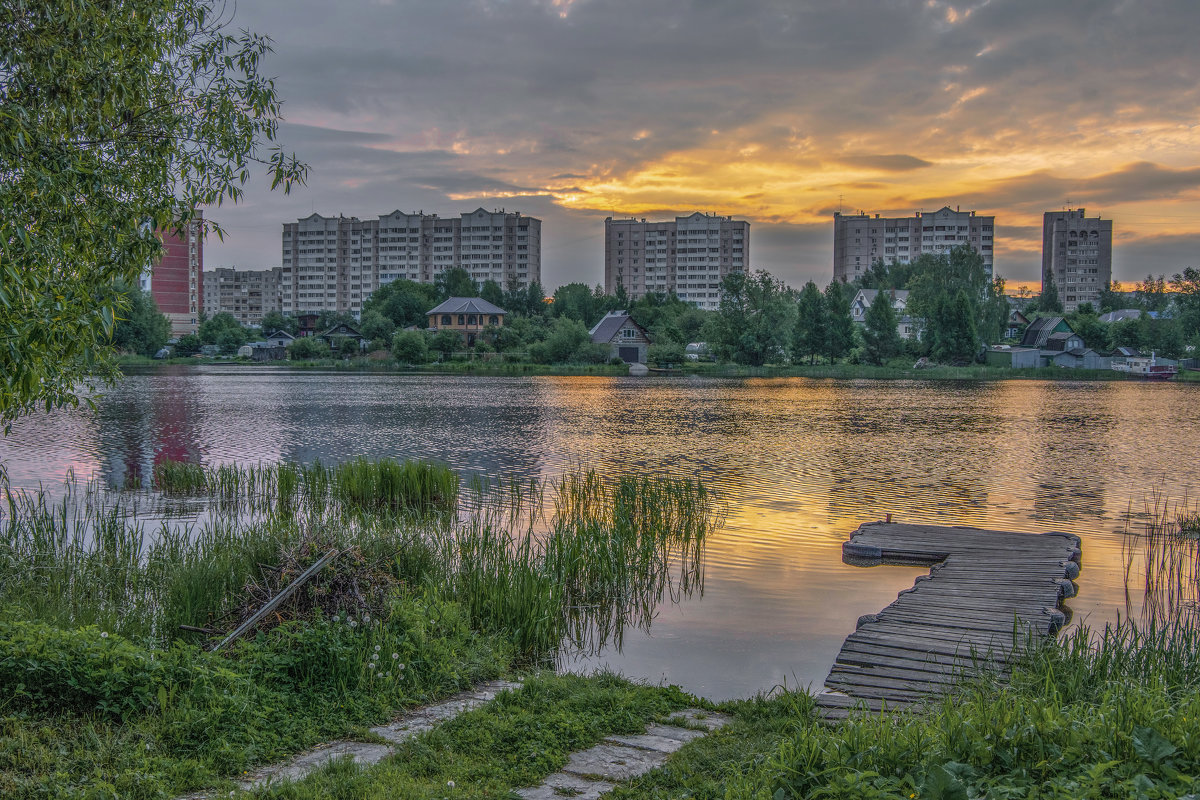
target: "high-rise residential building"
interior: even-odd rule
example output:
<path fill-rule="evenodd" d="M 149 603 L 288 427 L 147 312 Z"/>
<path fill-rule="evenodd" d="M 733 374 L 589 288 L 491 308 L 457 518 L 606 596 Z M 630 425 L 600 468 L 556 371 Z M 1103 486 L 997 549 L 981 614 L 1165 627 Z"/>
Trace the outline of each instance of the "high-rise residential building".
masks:
<path fill-rule="evenodd" d="M 1085 217 L 1085 209 L 1044 212 L 1043 229 L 1042 286 L 1044 291 L 1048 279 L 1053 280 L 1065 312 L 1072 312 L 1085 303 L 1090 303 L 1099 311 L 1099 293 L 1110 283 L 1112 276 L 1112 221 Z"/>
<path fill-rule="evenodd" d="M 401 278 L 430 284 L 445 270 L 461 266 L 480 284 L 491 279 L 506 288 L 513 283 L 523 287 L 541 281 L 540 220 L 517 212 L 490 211 L 480 208 L 453 218 L 434 214 L 394 212 L 369 221 L 353 217 L 324 217 L 318 214 L 284 225 L 282 240 L 281 306 L 284 313 L 293 315 L 331 310 L 359 313 L 366 298 L 380 286 Z"/>
<path fill-rule="evenodd" d="M 688 216 L 676 217 L 674 221 L 650 222 L 645 220 L 605 218 L 605 291 L 612 295 L 620 285 L 632 301 L 650 293 L 667 294 L 673 292 L 680 298 L 703 309 L 719 308 L 721 280 L 730 273 L 749 269 L 749 222 L 735 220 L 731 217 L 696 212 Z"/>
<path fill-rule="evenodd" d="M 272 311 L 278 312 L 282 310 L 280 284 L 282 267 L 263 270 L 239 270 L 234 268 L 220 267 L 203 273 L 203 303 L 205 315 L 210 318 L 219 313 L 230 313 L 244 326 L 259 326 L 264 315 Z"/>
<path fill-rule="evenodd" d="M 197 211 L 196 216 L 184 229 L 160 231 L 164 251 L 162 259 L 144 273 L 141 279 L 141 288 L 151 294 L 158 308 L 170 320 L 172 337 L 197 332 L 203 301 L 203 230 L 202 213 Z"/>
<path fill-rule="evenodd" d="M 973 211 L 960 211 L 945 207 L 935 212 L 916 212 L 913 217 L 884 218 L 863 213 L 851 215 L 834 213 L 834 277 L 847 283 L 861 277 L 877 259 L 887 263 L 908 263 L 924 253 L 943 254 L 957 246 L 967 245 L 981 254 L 987 274 L 993 275 L 994 216 L 982 216 Z"/>

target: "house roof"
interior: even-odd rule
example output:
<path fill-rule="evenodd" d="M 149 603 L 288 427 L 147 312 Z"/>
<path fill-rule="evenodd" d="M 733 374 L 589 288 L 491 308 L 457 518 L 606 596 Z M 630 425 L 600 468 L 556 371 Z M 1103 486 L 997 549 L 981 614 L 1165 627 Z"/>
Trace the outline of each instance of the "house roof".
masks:
<path fill-rule="evenodd" d="M 870 306 L 874 301 L 880 290 L 876 289 L 860 289 L 856 296 L 862 295 L 864 304 Z M 906 306 L 909 290 L 887 290 L 893 293 L 893 306 L 896 306 L 898 302 Z"/>
<path fill-rule="evenodd" d="M 609 343 L 626 324 L 630 323 L 636 327 L 649 338 L 646 331 L 632 319 L 626 311 L 612 311 L 605 315 L 590 331 L 590 335 L 592 343 Z"/>
<path fill-rule="evenodd" d="M 284 337 L 290 339 L 296 338 L 289 333 L 282 330 L 278 330 L 266 337 L 268 339 L 272 339 Z"/>
<path fill-rule="evenodd" d="M 1064 352 L 1068 350 L 1068 345 L 1073 337 L 1078 338 L 1076 334 L 1067 332 L 1055 332 L 1048 335 L 1042 349 Z"/>
<path fill-rule="evenodd" d="M 1050 316 L 1037 318 L 1026 328 L 1021 342 L 1021 346 L 1040 348 L 1044 347 L 1050 335 L 1054 333 L 1056 328 L 1063 325 L 1070 331 L 1069 327 L 1062 316 Z"/>
<path fill-rule="evenodd" d="M 327 337 L 335 335 L 350 336 L 356 336 L 360 338 L 364 338 L 361 333 L 351 326 L 343 323 L 338 324 L 333 326 L 328 330 L 321 334 L 320 337 Z M 342 328 L 345 328 L 347 332 L 340 332 L 335 334 L 335 332 Z"/>
<path fill-rule="evenodd" d="M 497 306 L 481 298 L 452 297 L 425 313 L 429 315 L 436 314 L 455 314 L 460 313 L 494 315 L 503 315 L 509 313 Z"/>
<path fill-rule="evenodd" d="M 1101 314 L 1098 321 L 1110 324 L 1115 322 L 1139 319 L 1142 313 L 1140 309 L 1120 309 Z"/>

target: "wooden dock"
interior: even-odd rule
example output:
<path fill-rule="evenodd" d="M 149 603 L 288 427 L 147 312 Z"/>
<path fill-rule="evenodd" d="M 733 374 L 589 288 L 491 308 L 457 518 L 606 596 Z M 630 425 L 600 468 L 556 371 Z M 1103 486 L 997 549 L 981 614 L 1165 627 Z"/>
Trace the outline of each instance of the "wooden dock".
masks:
<path fill-rule="evenodd" d="M 1074 595 L 1080 560 L 1079 537 L 1063 533 L 1034 534 L 961 527 L 946 527 L 878 522 L 862 525 L 843 545 L 843 561 L 866 566 L 884 563 L 930 564 L 933 568 L 881 612 L 859 618 L 857 630 L 846 639 L 825 682 L 828 691 L 817 697 L 817 706 L 828 721 L 843 718 L 853 711 L 914 708 L 924 700 L 946 694 L 961 676 L 993 668 L 1004 673 L 1017 648 L 1033 637 L 1052 638 L 1067 620 L 1059 602 Z"/>

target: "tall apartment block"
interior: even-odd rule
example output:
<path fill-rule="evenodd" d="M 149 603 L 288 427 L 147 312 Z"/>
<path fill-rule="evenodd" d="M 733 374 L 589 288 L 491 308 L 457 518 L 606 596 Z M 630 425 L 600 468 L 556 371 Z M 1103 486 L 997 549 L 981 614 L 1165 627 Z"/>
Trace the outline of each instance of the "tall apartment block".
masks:
<path fill-rule="evenodd" d="M 735 220 L 730 217 L 697 213 L 677 218 L 673 221 L 649 222 L 645 220 L 605 218 L 605 291 L 614 294 L 618 286 L 623 286 L 629 298 L 634 301 L 648 293 L 675 293 L 678 297 L 703 309 L 719 308 L 721 280 L 730 273 L 749 269 L 749 222 Z"/>
<path fill-rule="evenodd" d="M 203 307 L 203 290 L 202 273 L 203 267 L 202 216 L 200 211 L 184 230 L 167 230 L 159 232 L 163 243 L 164 253 L 161 261 L 146 271 L 141 278 L 141 288 L 151 294 L 158 308 L 171 322 L 171 335 L 175 337 L 197 332 L 200 313 Z"/>
<path fill-rule="evenodd" d="M 834 212 L 834 277 L 847 283 L 862 276 L 876 260 L 892 263 L 908 263 L 923 253 L 944 254 L 958 245 L 968 245 L 981 254 L 987 274 L 993 275 L 994 216 L 980 216 L 974 211 L 958 211 L 945 207 L 935 212 L 918 212 L 912 217 L 888 218 L 866 214 L 845 215 Z"/>
<path fill-rule="evenodd" d="M 317 213 L 293 223 L 285 223 L 282 238 L 281 306 L 284 314 L 299 314 L 333 310 L 360 313 L 363 301 L 380 286 L 401 278 L 429 284 L 448 268 L 464 267 L 479 284 L 492 279 L 505 288 L 512 282 L 524 287 L 540 281 L 540 220 L 516 212 L 490 211 L 480 208 L 457 218 L 397 211 L 368 221 L 352 217 L 323 217 Z"/>
<path fill-rule="evenodd" d="M 243 270 L 221 267 L 203 273 L 203 305 L 206 316 L 210 318 L 219 313 L 230 313 L 244 326 L 259 326 L 264 315 L 272 311 L 282 311 L 282 300 L 280 292 L 281 267 L 264 270 Z"/>
<path fill-rule="evenodd" d="M 1098 311 L 1100 291 L 1112 280 L 1112 221 L 1085 217 L 1085 209 L 1078 209 L 1044 213 L 1043 233 L 1042 284 L 1044 291 L 1047 281 L 1053 279 L 1065 312 L 1072 312 L 1085 303 L 1091 303 Z"/>

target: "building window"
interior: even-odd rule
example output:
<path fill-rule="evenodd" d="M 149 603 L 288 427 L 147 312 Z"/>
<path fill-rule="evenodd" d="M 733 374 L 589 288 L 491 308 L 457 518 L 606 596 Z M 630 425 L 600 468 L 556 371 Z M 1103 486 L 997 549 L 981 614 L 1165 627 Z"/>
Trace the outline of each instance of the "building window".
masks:
<path fill-rule="evenodd" d="M 443 314 L 441 320 L 441 325 L 448 325 L 452 324 L 452 319 L 451 315 Z"/>

